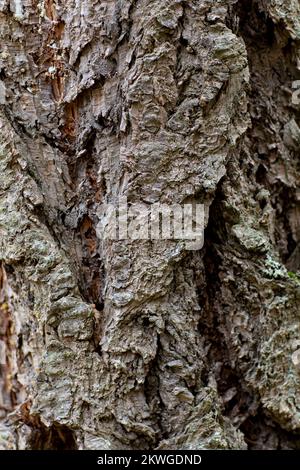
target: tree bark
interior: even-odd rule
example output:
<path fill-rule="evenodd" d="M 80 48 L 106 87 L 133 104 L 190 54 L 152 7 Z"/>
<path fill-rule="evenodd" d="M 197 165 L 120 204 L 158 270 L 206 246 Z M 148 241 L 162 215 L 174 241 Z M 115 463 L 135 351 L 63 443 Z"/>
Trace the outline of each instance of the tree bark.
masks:
<path fill-rule="evenodd" d="M 299 311 L 300 288 L 300 253 L 299 192 L 300 108 L 293 98 L 293 85 L 300 77 L 300 6 L 297 0 L 58 0 L 0 0 L 0 8 L 0 346 L 0 449 L 292 449 L 300 447 L 299 383 L 300 361 Z M 204 204 L 206 215 L 205 244 L 201 250 L 189 251 L 181 240 L 102 240 L 97 229 L 103 204 L 115 204 L 119 197 L 127 197 L 128 204 Z"/>

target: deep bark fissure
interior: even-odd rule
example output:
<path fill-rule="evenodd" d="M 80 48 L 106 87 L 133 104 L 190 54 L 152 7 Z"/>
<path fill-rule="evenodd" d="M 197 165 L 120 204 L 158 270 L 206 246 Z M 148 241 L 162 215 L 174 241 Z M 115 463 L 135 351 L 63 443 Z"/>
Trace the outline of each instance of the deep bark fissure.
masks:
<path fill-rule="evenodd" d="M 49 428 L 40 424 L 38 428 L 33 428 L 30 439 L 29 447 L 33 450 L 77 450 L 76 438 L 72 432 L 68 427 L 54 424 Z"/>
<path fill-rule="evenodd" d="M 27 2 L 18 13 L 4 3 L 0 15 L 0 37 L 3 50 L 0 54 L 0 258 L 8 277 L 4 299 L 0 292 L 0 307 L 5 327 L 1 332 L 15 360 L 13 368 L 2 370 L 1 385 L 10 374 L 15 387 L 11 397 L 0 404 L 0 447 L 43 449 L 195 449 L 294 448 L 298 447 L 299 424 L 297 395 L 300 344 L 298 338 L 299 270 L 299 187 L 300 111 L 291 101 L 293 81 L 298 79 L 297 56 L 300 37 L 296 2 L 266 1 L 157 0 L 82 2 L 52 1 Z M 130 207 L 143 201 L 149 209 L 153 203 L 203 203 L 207 217 L 204 249 L 190 252 L 183 240 L 103 240 L 96 226 L 105 220 L 103 204 L 117 204 L 119 196 L 127 196 Z"/>
<path fill-rule="evenodd" d="M 278 174 L 276 167 L 281 152 L 280 139 L 287 146 L 290 153 L 290 163 L 296 174 L 299 174 L 299 161 L 297 157 L 299 150 L 299 142 L 295 141 L 291 142 L 288 126 L 292 115 L 296 123 L 300 124 L 299 111 L 292 103 L 291 93 L 292 83 L 300 78 L 300 72 L 295 63 L 295 57 L 298 43 L 287 36 L 284 25 L 282 21 L 275 25 L 271 18 L 264 10 L 260 0 L 242 1 L 237 2 L 237 14 L 240 18 L 239 27 L 239 33 L 245 42 L 247 48 L 250 71 L 250 89 L 249 97 L 252 128 L 248 131 L 247 136 L 251 145 L 256 165 L 256 179 L 259 187 L 267 189 L 271 195 L 270 200 L 275 213 L 275 222 L 276 226 L 275 241 L 282 260 L 291 271 L 297 271 L 300 265 L 299 238 L 299 231 L 295 226 L 295 220 L 298 216 L 299 206 L 296 185 L 285 180 L 285 175 Z M 275 141 L 274 129 L 278 131 L 279 143 Z"/>

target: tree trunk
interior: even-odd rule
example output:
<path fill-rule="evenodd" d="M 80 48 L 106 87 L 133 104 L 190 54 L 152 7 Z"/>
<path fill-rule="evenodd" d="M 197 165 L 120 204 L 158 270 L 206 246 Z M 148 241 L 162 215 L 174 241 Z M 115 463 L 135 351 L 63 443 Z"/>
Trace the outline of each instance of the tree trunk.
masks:
<path fill-rule="evenodd" d="M 300 447 L 299 383 L 300 363 L 299 314 L 300 286 L 300 246 L 299 189 L 300 111 L 295 83 L 300 77 L 300 5 L 296 0 L 124 0 L 0 0 L 0 366 L 0 449 L 287 449 Z M 115 204 L 120 197 L 126 197 L 129 204 L 203 204 L 207 215 L 204 248 L 189 251 L 181 240 L 103 240 L 97 227 L 104 222 L 103 204 Z"/>

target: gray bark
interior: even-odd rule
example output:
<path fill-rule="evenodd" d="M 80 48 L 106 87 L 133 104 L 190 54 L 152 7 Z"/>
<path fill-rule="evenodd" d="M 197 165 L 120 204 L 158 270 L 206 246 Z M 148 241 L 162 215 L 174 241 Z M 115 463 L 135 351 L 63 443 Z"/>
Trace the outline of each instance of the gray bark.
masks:
<path fill-rule="evenodd" d="M 287 449 L 300 447 L 299 381 L 300 361 L 299 310 L 300 291 L 299 262 L 299 193 L 300 107 L 292 101 L 293 83 L 300 78 L 300 6 L 298 0 L 64 0 L 0 0 L 0 312 L 0 448 L 9 449 Z M 190 252 L 181 241 L 101 240 L 97 234 L 101 204 L 114 202 L 122 195 L 131 203 L 204 203 L 207 216 L 204 248 Z"/>

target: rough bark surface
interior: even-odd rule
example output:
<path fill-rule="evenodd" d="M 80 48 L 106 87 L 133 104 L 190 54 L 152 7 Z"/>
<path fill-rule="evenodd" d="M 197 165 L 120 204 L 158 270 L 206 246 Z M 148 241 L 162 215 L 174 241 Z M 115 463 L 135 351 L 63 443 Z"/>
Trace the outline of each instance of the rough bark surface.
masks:
<path fill-rule="evenodd" d="M 300 288 L 300 216 L 299 198 L 300 106 L 292 103 L 292 83 L 300 78 L 300 3 L 296 0 L 0 0 L 0 364 L 0 449 L 287 449 L 300 447 L 300 412 L 299 393 L 300 353 L 299 316 Z M 204 249 L 189 252 L 181 241 L 103 241 L 96 235 L 103 203 L 115 202 L 123 194 L 131 204 L 202 202 L 206 206 L 207 224 Z"/>

